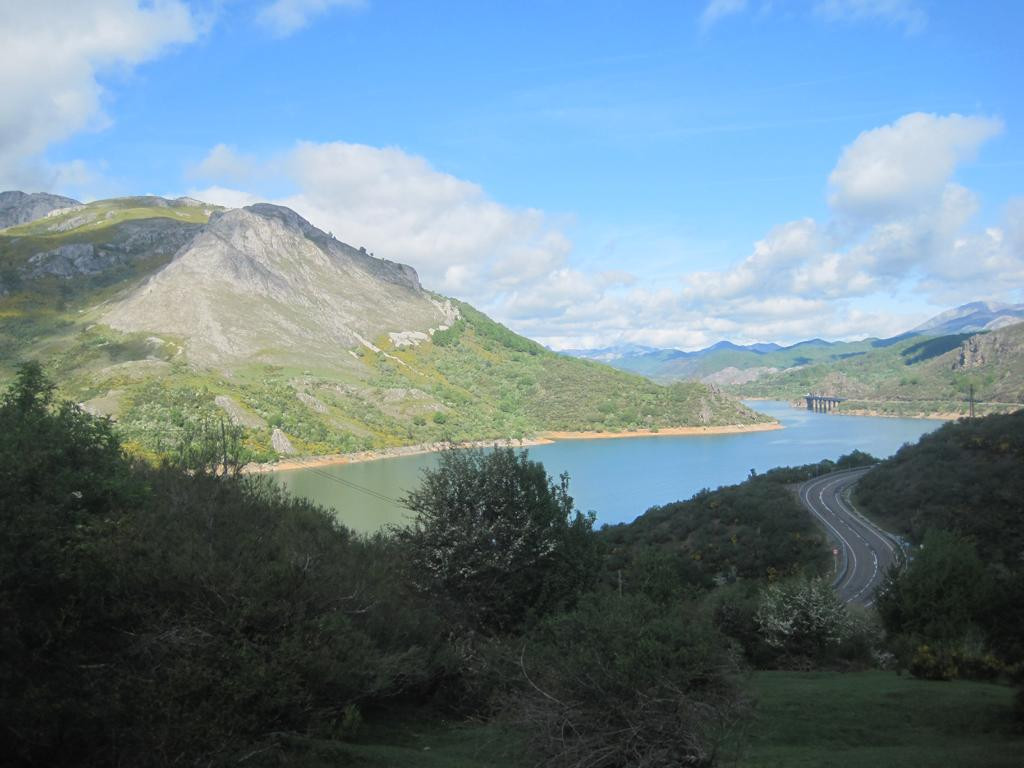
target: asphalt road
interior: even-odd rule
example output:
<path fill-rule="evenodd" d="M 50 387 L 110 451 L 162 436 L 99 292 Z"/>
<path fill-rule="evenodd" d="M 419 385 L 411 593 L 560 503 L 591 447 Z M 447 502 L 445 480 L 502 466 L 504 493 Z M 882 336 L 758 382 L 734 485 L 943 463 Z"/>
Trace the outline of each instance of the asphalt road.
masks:
<path fill-rule="evenodd" d="M 802 502 L 826 531 L 836 551 L 834 586 L 843 602 L 867 605 L 873 604 L 875 588 L 884 580 L 888 567 L 902 557 L 899 545 L 889 534 L 859 514 L 849 501 L 846 493 L 870 468 L 835 472 L 806 482 L 799 487 L 799 495 Z"/>

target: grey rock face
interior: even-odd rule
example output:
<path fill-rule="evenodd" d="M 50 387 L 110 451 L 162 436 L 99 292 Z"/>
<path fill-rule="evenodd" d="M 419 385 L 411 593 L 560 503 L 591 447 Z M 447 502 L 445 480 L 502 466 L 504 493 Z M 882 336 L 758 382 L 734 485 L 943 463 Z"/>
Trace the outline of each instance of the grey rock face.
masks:
<path fill-rule="evenodd" d="M 296 450 L 286 435 L 278 428 L 274 428 L 272 434 L 271 439 L 272 447 L 278 454 L 283 455 L 295 454 Z"/>
<path fill-rule="evenodd" d="M 65 245 L 53 250 L 34 255 L 29 259 L 30 275 L 34 277 L 50 274 L 66 278 L 76 274 L 92 274 L 102 271 L 104 267 L 104 260 L 96 258 L 96 248 L 90 243 L 73 243 Z"/>
<path fill-rule="evenodd" d="M 26 193 L 19 191 L 5 191 L 0 193 L 0 229 L 27 223 L 43 217 L 55 210 L 78 205 L 78 201 L 70 198 L 44 193 Z"/>
<path fill-rule="evenodd" d="M 1003 358 L 1010 359 L 1011 355 L 1015 348 L 1015 336 L 1004 332 L 973 336 L 963 342 L 952 365 L 952 370 L 961 371 L 980 368 L 997 363 Z"/>
<path fill-rule="evenodd" d="M 215 404 L 227 413 L 233 424 L 240 426 L 252 428 L 261 428 L 266 427 L 266 422 L 260 417 L 246 411 L 227 395 L 217 395 L 215 398 Z"/>
<path fill-rule="evenodd" d="M 53 275 L 64 278 L 71 278 L 80 275 L 95 275 L 133 262 L 156 257 L 169 257 L 189 241 L 202 226 L 164 218 L 155 218 L 121 222 L 116 226 L 109 240 L 100 244 L 85 242 L 69 243 L 52 250 L 33 255 L 29 258 L 25 276 L 32 278 Z"/>
<path fill-rule="evenodd" d="M 377 278 L 416 290 L 421 290 L 417 273 L 411 266 L 373 257 L 363 249 L 358 249 L 337 240 L 315 227 L 291 209 L 281 206 L 264 203 L 258 203 L 242 209 L 267 219 L 276 219 L 290 229 L 299 231 L 309 240 L 338 260 L 355 262 L 361 269 Z"/>
<path fill-rule="evenodd" d="M 263 204 L 214 214 L 207 225 L 163 268 L 132 294 L 113 306 L 102 320 L 116 328 L 171 334 L 184 338 L 189 359 L 210 366 L 227 362 L 303 360 L 314 358 L 331 365 L 352 365 L 347 350 L 390 332 L 413 331 L 427 333 L 447 320 L 446 309 L 421 289 L 415 270 L 408 266 L 375 258 L 334 239 L 286 208 Z"/>

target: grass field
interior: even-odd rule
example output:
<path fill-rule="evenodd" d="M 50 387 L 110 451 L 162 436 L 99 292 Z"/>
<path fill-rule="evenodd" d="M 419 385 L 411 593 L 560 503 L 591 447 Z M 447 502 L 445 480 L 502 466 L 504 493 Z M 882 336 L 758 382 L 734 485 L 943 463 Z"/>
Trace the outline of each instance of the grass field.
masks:
<path fill-rule="evenodd" d="M 851 673 L 813 672 L 757 672 L 749 681 L 756 700 L 755 714 L 740 737 L 746 743 L 737 762 L 731 755 L 719 764 L 744 768 L 1016 768 L 1024 765 L 1024 732 L 1015 729 L 1011 716 L 1013 691 L 1004 685 L 970 682 L 929 682 L 888 672 L 871 671 Z M 289 743 L 285 764 L 310 768 L 349 766 L 360 768 L 527 768 L 535 764 L 518 738 L 497 726 L 437 721 L 425 722 L 370 723 L 353 743 L 305 740 Z"/>
<path fill-rule="evenodd" d="M 1015 729 L 1011 720 L 1013 689 L 987 683 L 923 681 L 886 672 L 871 671 L 854 674 L 763 672 L 753 675 L 752 684 L 758 703 L 741 768 L 884 768 L 889 767 L 996 768 L 1024 766 L 1024 733 Z"/>
<path fill-rule="evenodd" d="M 298 766 L 302 768 L 339 768 L 343 766 L 357 768 L 532 768 L 533 762 L 527 757 L 523 741 L 499 726 L 480 724 L 463 724 L 438 720 L 423 722 L 401 720 L 397 722 L 372 724 L 364 729 L 353 742 L 345 743 L 304 739 L 289 742 L 282 762 L 275 760 L 274 765 Z"/>

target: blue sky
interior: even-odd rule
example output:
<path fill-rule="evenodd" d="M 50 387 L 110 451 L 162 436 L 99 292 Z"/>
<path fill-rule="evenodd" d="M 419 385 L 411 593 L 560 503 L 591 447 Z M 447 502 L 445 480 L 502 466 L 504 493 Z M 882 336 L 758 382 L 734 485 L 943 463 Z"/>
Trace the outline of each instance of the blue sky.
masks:
<path fill-rule="evenodd" d="M 599 345 L 627 341 L 693 349 L 721 339 L 789 342 L 813 336 L 840 338 L 896 333 L 949 306 L 980 298 L 1024 302 L 1024 100 L 1021 96 L 1023 4 L 881 0 L 714 0 L 710 2 L 422 2 L 310 0 L 238 1 L 43 0 L 0 9 L 5 114 L 0 117 L 0 187 L 51 190 L 87 199 L 128 193 L 187 194 L 232 206 L 260 199 L 285 203 L 343 240 L 418 268 L 425 286 L 472 302 L 519 331 L 557 347 Z"/>

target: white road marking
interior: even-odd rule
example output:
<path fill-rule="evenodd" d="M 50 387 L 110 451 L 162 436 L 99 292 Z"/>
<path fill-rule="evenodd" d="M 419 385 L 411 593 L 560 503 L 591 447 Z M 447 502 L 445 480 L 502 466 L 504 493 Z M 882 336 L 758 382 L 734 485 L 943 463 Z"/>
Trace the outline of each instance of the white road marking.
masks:
<path fill-rule="evenodd" d="M 800 489 L 800 498 L 809 511 L 825 525 L 840 541 L 850 561 L 841 583 L 836 585 L 837 592 L 855 589 L 858 583 L 862 586 L 845 602 L 854 602 L 878 584 L 882 567 L 881 552 L 888 550 L 888 562 L 899 561 L 899 555 L 888 534 L 858 512 L 842 496 L 865 472 L 854 470 L 844 472 L 838 477 L 828 476 L 806 482 Z M 843 535 L 837 526 L 828 521 L 825 513 L 831 516 L 837 524 L 841 523 L 872 555 L 872 571 L 865 581 L 863 563 L 859 561 L 850 539 Z M 811 502 L 812 495 L 816 492 L 819 508 Z M 826 499 L 826 494 L 835 501 L 835 509 Z M 864 604 L 873 605 L 873 597 Z"/>

